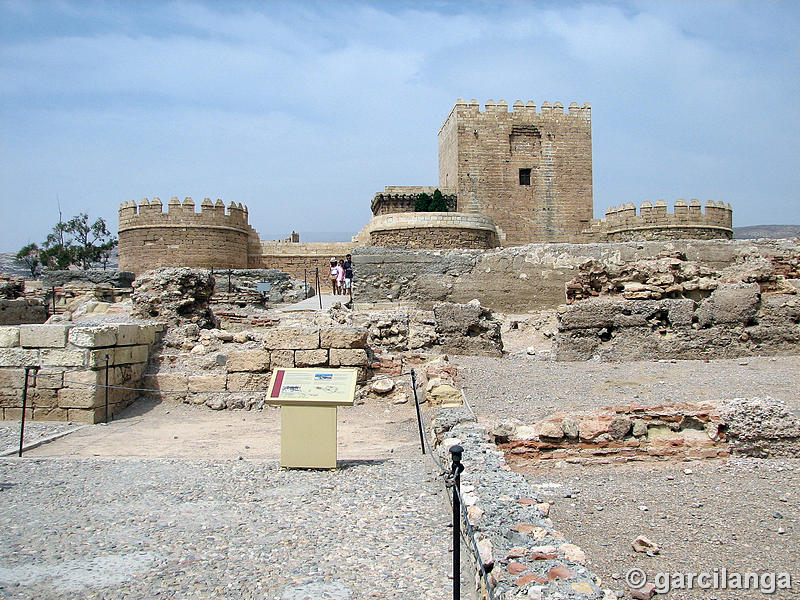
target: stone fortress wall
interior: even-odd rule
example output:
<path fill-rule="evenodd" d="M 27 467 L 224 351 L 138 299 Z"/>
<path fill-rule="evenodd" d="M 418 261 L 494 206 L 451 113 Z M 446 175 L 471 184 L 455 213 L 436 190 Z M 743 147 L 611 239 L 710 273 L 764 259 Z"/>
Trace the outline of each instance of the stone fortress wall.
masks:
<path fill-rule="evenodd" d="M 571 103 L 566 114 L 562 104 L 544 102 L 539 113 L 534 102 L 515 102 L 510 113 L 506 101 L 487 101 L 483 112 L 476 99 L 468 103 L 459 99 L 439 132 L 439 187 L 458 196 L 458 211 L 490 215 L 506 235 L 506 244 L 513 245 L 540 242 L 574 242 L 593 217 L 592 182 L 591 110 L 590 104 Z"/>
<path fill-rule="evenodd" d="M 133 201 L 122 203 L 119 212 L 119 268 L 139 274 L 144 270 L 177 265 L 195 267 L 233 268 L 238 269 L 247 268 L 250 245 L 258 245 L 258 234 L 249 226 L 247 207 L 232 202 L 226 207 L 220 199 L 215 202 L 206 197 L 201 204 L 201 212 L 195 212 L 195 205 L 190 197 L 181 202 L 174 196 L 169 202 L 167 212 L 163 212 L 161 199 L 155 198 L 150 202 L 146 197 L 138 205 Z"/>
<path fill-rule="evenodd" d="M 318 269 L 325 280 L 330 257 L 340 258 L 356 246 L 378 246 L 433 250 L 451 248 L 483 250 L 534 243 L 583 243 L 732 238 L 732 207 L 709 200 L 703 213 L 699 201 L 677 200 L 673 213 L 668 213 L 665 201 L 643 203 L 638 213 L 632 203 L 610 208 L 603 219 L 593 219 L 591 105 L 571 103 L 565 112 L 563 103 L 544 102 L 538 111 L 534 102 L 515 101 L 511 111 L 506 101 L 487 101 L 483 109 L 477 101 L 458 100 L 439 131 L 439 185 L 449 209 L 441 213 L 415 213 L 414 203 L 421 193 L 434 194 L 434 186 L 389 186 L 372 198 L 372 220 L 348 243 L 301 243 L 296 235 L 282 241 L 262 241 L 248 222 L 248 209 L 243 204 L 215 202 L 205 198 L 196 214 L 192 198 L 170 200 L 167 213 L 158 199 L 122 203 L 119 214 L 119 268 L 137 273 L 162 266 L 186 266 L 216 269 L 279 269 L 299 278 Z"/>
<path fill-rule="evenodd" d="M 674 205 L 674 211 L 669 214 L 665 200 L 657 200 L 654 204 L 648 201 L 643 202 L 638 213 L 632 202 L 618 207 L 608 207 L 605 218 L 593 220 L 589 229 L 584 232 L 588 241 L 606 241 L 610 242 L 631 241 L 648 241 L 686 239 L 733 239 L 732 207 L 722 202 L 708 201 L 703 212 L 700 201 L 692 198 L 687 204 L 686 199 L 677 199 Z"/>

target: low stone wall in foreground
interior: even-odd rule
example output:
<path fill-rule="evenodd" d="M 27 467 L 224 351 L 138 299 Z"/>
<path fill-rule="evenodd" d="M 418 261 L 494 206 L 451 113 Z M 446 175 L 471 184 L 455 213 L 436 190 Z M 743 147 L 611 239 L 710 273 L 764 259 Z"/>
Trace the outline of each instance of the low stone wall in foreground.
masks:
<path fill-rule="evenodd" d="M 24 325 L 13 327 L 0 327 L 0 408 L 4 420 L 18 420 L 21 415 L 26 366 L 39 366 L 36 376 L 29 377 L 25 419 L 96 423 L 105 419 L 105 387 L 106 377 L 106 355 L 109 359 L 108 386 L 139 387 L 146 368 L 151 346 L 162 329 L 160 325 L 146 325 L 124 324 L 83 327 L 70 324 Z M 108 392 L 109 416 L 113 416 L 132 402 L 138 394 L 134 390 L 110 388 Z"/>

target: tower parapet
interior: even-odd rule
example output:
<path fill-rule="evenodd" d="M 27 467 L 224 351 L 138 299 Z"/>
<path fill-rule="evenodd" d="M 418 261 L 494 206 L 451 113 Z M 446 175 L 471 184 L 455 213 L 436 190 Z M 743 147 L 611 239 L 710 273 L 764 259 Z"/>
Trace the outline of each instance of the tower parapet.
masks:
<path fill-rule="evenodd" d="M 592 183 L 591 105 L 572 102 L 566 109 L 561 102 L 544 101 L 538 111 L 535 102 L 516 100 L 510 110 L 507 101 L 488 100 L 482 109 L 477 100 L 458 99 L 439 132 L 439 187 L 443 193 L 457 194 L 457 211 L 489 215 L 506 234 L 509 245 L 537 242 L 566 242 L 576 240 L 589 224 L 593 216 Z"/>
<path fill-rule="evenodd" d="M 654 204 L 649 201 L 642 202 L 637 215 L 637 208 L 631 203 L 610 207 L 606 210 L 605 218 L 593 220 L 590 229 L 585 232 L 594 239 L 612 242 L 676 239 L 729 239 L 733 238 L 732 209 L 730 204 L 708 200 L 703 213 L 701 202 L 693 198 L 689 202 L 681 198 L 675 201 L 673 212 L 669 212 L 665 200 L 657 200 Z"/>
<path fill-rule="evenodd" d="M 185 266 L 211 268 L 248 268 L 248 248 L 255 232 L 248 224 L 248 211 L 246 206 L 232 202 L 226 207 L 220 198 L 213 202 L 208 198 L 204 198 L 200 205 L 200 212 L 195 212 L 195 202 L 189 196 L 182 201 L 175 197 L 170 199 L 164 212 L 162 200 L 156 197 L 151 200 L 146 197 L 138 203 L 132 201 L 121 203 L 119 210 L 119 268 L 137 273 L 160 267 Z"/>

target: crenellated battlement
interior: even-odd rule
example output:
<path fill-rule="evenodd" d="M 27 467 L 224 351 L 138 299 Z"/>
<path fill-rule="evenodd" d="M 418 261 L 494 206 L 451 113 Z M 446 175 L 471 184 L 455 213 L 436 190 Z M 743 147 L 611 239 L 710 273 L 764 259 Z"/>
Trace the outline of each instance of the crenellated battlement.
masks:
<path fill-rule="evenodd" d="M 632 202 L 606 209 L 605 218 L 592 220 L 590 229 L 584 233 L 595 237 L 604 237 L 609 241 L 624 241 L 658 239 L 696 238 L 701 239 L 732 238 L 732 209 L 730 204 L 710 200 L 705 203 L 705 212 L 699 199 L 686 200 L 681 198 L 674 202 L 673 212 L 668 212 L 667 202 L 658 199 L 655 203 L 648 201 L 643 202 L 638 210 Z"/>
<path fill-rule="evenodd" d="M 188 197 L 181 201 L 175 196 L 168 201 L 166 211 L 160 198 L 156 197 L 152 199 L 145 198 L 139 202 L 132 201 L 121 203 L 119 210 L 119 233 L 120 267 L 138 273 L 146 269 L 177 264 L 221 268 L 247 268 L 249 247 L 258 243 L 257 233 L 248 225 L 248 208 L 242 204 L 231 202 L 226 206 L 221 199 L 204 198 L 197 213 L 193 199 Z"/>
<path fill-rule="evenodd" d="M 455 115 L 463 118 L 488 119 L 506 118 L 512 121 L 541 121 L 547 119 L 565 119 L 572 118 L 582 120 L 587 124 L 591 124 L 591 107 L 590 103 L 579 104 L 573 101 L 565 108 L 564 103 L 544 101 L 538 109 L 535 102 L 516 100 L 509 111 L 509 105 L 504 99 L 496 102 L 492 99 L 487 100 L 482 108 L 479 102 L 475 98 L 468 102 L 459 98 L 456 102 L 450 114 L 440 129 L 440 133 L 444 129 L 449 119 Z"/>
<path fill-rule="evenodd" d="M 152 200 L 145 198 L 138 203 L 134 201 L 125 202 L 120 205 L 119 212 L 119 220 L 120 230 L 143 226 L 165 226 L 198 227 L 221 226 L 247 230 L 248 226 L 248 208 L 242 204 L 231 202 L 226 206 L 220 198 L 214 202 L 209 198 L 204 198 L 200 205 L 200 212 L 196 212 L 194 202 L 190 196 L 181 201 L 176 197 L 172 197 L 167 204 L 166 212 L 161 199 L 155 196 Z"/>

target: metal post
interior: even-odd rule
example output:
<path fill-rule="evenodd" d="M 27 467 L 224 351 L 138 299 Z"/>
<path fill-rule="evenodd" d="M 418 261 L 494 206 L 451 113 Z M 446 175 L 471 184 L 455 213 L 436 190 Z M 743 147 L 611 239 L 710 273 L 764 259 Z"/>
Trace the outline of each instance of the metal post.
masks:
<path fill-rule="evenodd" d="M 319 269 L 317 266 L 315 269 L 315 277 L 317 288 L 317 293 L 319 300 L 319 307 L 321 310 L 323 306 L 322 301 L 321 287 L 319 275 Z"/>
<path fill-rule="evenodd" d="M 230 268 L 228 271 L 228 293 L 231 293 L 231 274 L 232 272 Z"/>
<path fill-rule="evenodd" d="M 307 269 L 304 268 L 304 281 L 305 299 L 309 298 L 308 297 L 308 293 L 307 274 Z"/>
<path fill-rule="evenodd" d="M 35 373 L 40 368 L 37 366 L 25 366 L 25 375 L 23 392 L 20 431 L 19 451 L 17 456 L 22 457 L 23 453 L 24 432 L 25 420 L 25 414 L 27 406 L 27 391 L 30 371 L 33 370 Z"/>
<path fill-rule="evenodd" d="M 53 315 L 57 314 L 56 313 L 56 297 L 55 288 L 53 285 L 52 290 L 52 295 L 53 303 L 52 301 L 53 307 Z"/>
<path fill-rule="evenodd" d="M 109 354 L 105 354 L 105 359 L 105 419 L 104 421 L 107 425 L 109 418 Z"/>
<path fill-rule="evenodd" d="M 451 473 L 453 484 L 452 510 L 453 528 L 453 600 L 460 600 L 460 573 L 461 569 L 460 562 L 461 513 L 460 500 L 460 474 L 465 469 L 461 461 L 463 452 L 463 448 L 459 445 L 453 445 L 450 450 L 452 460 Z"/>
<path fill-rule="evenodd" d="M 426 453 L 423 428 L 420 405 L 417 394 L 417 387 L 415 370 L 412 367 L 411 371 L 412 383 L 412 387 L 417 417 L 422 453 Z"/>

